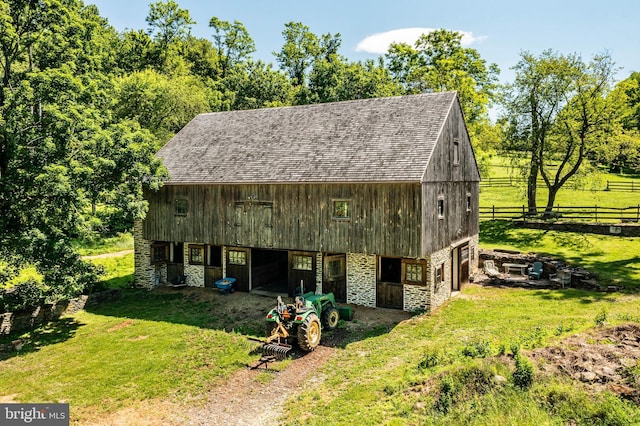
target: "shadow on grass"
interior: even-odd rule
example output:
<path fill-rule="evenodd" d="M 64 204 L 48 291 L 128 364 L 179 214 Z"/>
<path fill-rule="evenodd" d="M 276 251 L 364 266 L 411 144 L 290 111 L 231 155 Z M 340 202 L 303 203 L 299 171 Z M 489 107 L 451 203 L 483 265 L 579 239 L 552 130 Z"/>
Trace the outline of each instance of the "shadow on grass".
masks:
<path fill-rule="evenodd" d="M 616 293 L 601 292 L 570 288 L 562 290 L 534 290 L 531 294 L 546 301 L 569 300 L 575 300 L 582 304 L 589 304 L 603 301 L 616 302 Z"/>
<path fill-rule="evenodd" d="M 495 220 L 497 221 L 480 221 L 480 239 L 483 244 L 506 244 L 518 246 L 530 246 L 535 244 L 547 232 L 542 230 L 536 230 L 526 235 L 515 235 L 510 232 L 516 228 L 511 221 L 501 221 Z"/>
<path fill-rule="evenodd" d="M 86 311 L 94 314 L 132 319 L 172 323 L 236 333 L 247 336 L 263 337 L 265 333 L 265 319 L 267 314 L 276 304 L 275 298 L 260 296 L 239 292 L 224 296 L 214 289 L 188 287 L 184 289 L 159 289 L 152 291 L 137 289 L 123 289 L 121 298 L 112 302 L 106 302 L 96 306 L 87 307 Z M 328 346 L 343 347 L 349 342 L 387 333 L 403 320 L 411 316 L 407 312 L 405 316 L 396 321 L 385 319 L 385 324 L 367 325 L 358 326 L 356 330 L 347 331 L 340 329 L 323 332 L 322 344 Z"/>
<path fill-rule="evenodd" d="M 16 356 L 36 352 L 42 347 L 59 343 L 64 342 L 73 337 L 82 324 L 78 322 L 73 318 L 65 317 L 30 331 L 21 333 L 14 333 L 0 338 L 0 345 L 8 345 L 13 341 L 19 339 L 25 343 L 19 351 L 13 349 L 8 352 L 0 352 L 0 362 Z"/>

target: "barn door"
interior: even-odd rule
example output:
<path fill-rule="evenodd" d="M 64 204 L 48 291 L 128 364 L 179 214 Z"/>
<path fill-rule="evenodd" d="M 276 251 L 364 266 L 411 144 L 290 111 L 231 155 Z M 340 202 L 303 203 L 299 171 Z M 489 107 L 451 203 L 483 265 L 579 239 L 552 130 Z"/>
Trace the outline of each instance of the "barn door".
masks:
<path fill-rule="evenodd" d="M 451 285 L 453 291 L 461 290 L 465 284 L 468 284 L 469 280 L 469 244 L 466 244 L 456 247 L 452 251 L 452 278 Z"/>
<path fill-rule="evenodd" d="M 248 292 L 251 290 L 250 279 L 250 250 L 241 248 L 229 248 L 227 251 L 227 256 L 226 276 L 229 277 L 236 278 L 235 288 L 240 291 Z"/>
<path fill-rule="evenodd" d="M 303 293 L 315 292 L 316 288 L 316 270 L 315 253 L 311 252 L 289 252 L 289 262 L 290 266 L 289 271 L 289 286 L 288 290 L 290 295 L 293 295 L 300 291 L 300 283 L 303 283 Z"/>
<path fill-rule="evenodd" d="M 398 258 L 379 257 L 378 277 L 376 289 L 376 306 L 384 308 L 403 309 L 404 302 L 403 297 L 402 270 L 402 259 Z"/>
<path fill-rule="evenodd" d="M 323 293 L 333 293 L 337 302 L 346 303 L 346 255 L 342 254 L 338 255 L 332 255 L 324 257 L 323 285 L 322 288 Z"/>
<path fill-rule="evenodd" d="M 235 207 L 235 223 L 236 245 L 264 248 L 269 248 L 273 246 L 272 235 L 272 215 L 273 207 L 272 203 L 266 202 L 236 202 Z"/>

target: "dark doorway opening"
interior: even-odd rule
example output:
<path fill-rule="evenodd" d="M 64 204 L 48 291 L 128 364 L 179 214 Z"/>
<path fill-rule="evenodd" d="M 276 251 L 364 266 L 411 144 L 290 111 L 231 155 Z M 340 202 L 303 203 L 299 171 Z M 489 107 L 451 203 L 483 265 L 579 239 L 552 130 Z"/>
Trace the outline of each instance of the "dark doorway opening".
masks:
<path fill-rule="evenodd" d="M 399 258 L 390 258 L 382 257 L 381 260 L 380 281 L 386 282 L 397 283 L 401 283 L 402 260 Z"/>
<path fill-rule="evenodd" d="M 251 270 L 252 290 L 257 290 L 281 293 L 288 293 L 288 251 L 283 251 L 256 249 L 252 249 L 252 266 Z"/>
<path fill-rule="evenodd" d="M 402 258 L 393 258 L 381 257 L 379 261 L 379 268 L 378 281 L 376 287 L 376 306 L 384 308 L 403 309 L 403 295 L 402 272 Z"/>

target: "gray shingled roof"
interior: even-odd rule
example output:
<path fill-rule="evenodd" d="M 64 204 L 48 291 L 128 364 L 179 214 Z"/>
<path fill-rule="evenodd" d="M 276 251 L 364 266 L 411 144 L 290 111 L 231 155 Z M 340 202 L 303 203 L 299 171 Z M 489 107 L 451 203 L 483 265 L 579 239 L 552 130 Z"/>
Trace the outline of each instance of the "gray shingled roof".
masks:
<path fill-rule="evenodd" d="M 288 107 L 200 114 L 189 123 L 158 152 L 170 173 L 170 184 L 205 183 L 367 182 L 420 182 L 451 107 L 456 100 L 456 92 L 435 93 Z"/>

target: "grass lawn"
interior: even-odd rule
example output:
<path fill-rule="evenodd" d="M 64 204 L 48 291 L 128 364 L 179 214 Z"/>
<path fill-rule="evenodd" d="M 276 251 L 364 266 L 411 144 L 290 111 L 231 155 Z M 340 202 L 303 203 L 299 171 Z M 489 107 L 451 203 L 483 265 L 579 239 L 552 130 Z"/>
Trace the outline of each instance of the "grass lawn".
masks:
<path fill-rule="evenodd" d="M 112 412 L 124 406 L 130 406 L 139 401 L 152 398 L 170 398 L 174 401 L 181 401 L 201 395 L 210 384 L 227 376 L 256 358 L 249 353 L 252 346 L 240 332 L 256 335 L 262 332 L 263 324 L 252 317 L 247 323 L 240 314 L 231 318 L 216 314 L 224 300 L 220 297 L 204 302 L 196 301 L 181 294 L 159 294 L 138 290 L 127 290 L 121 300 L 100 305 L 64 318 L 60 323 L 20 335 L 27 343 L 19 355 L 15 356 L 0 353 L 0 395 L 12 395 L 16 401 L 66 401 L 70 404 L 73 419 L 95 420 L 102 413 Z M 18 336 L 0 337 L 0 343 L 6 343 Z M 224 331 L 229 324 L 234 324 L 237 332 Z"/>
<path fill-rule="evenodd" d="M 302 394 L 290 399 L 284 419 L 294 419 L 304 424 L 321 425 L 330 424 L 389 425 L 510 424 L 517 425 L 566 424 L 639 424 L 640 408 L 608 394 L 591 394 L 585 389 L 560 377 L 546 377 L 536 374 L 532 388 L 523 390 L 513 385 L 513 361 L 500 353 L 510 354 L 516 346 L 526 354 L 528 349 L 551 344 L 565 336 L 592 328 L 598 314 L 604 312 L 613 323 L 638 317 L 640 304 L 637 296 L 619 294 L 614 295 L 573 290 L 560 291 L 493 288 L 472 286 L 431 315 L 420 316 L 381 335 L 351 343 L 324 367 L 321 376 L 325 378 Z M 504 384 L 495 384 L 495 375 L 508 379 Z"/>

